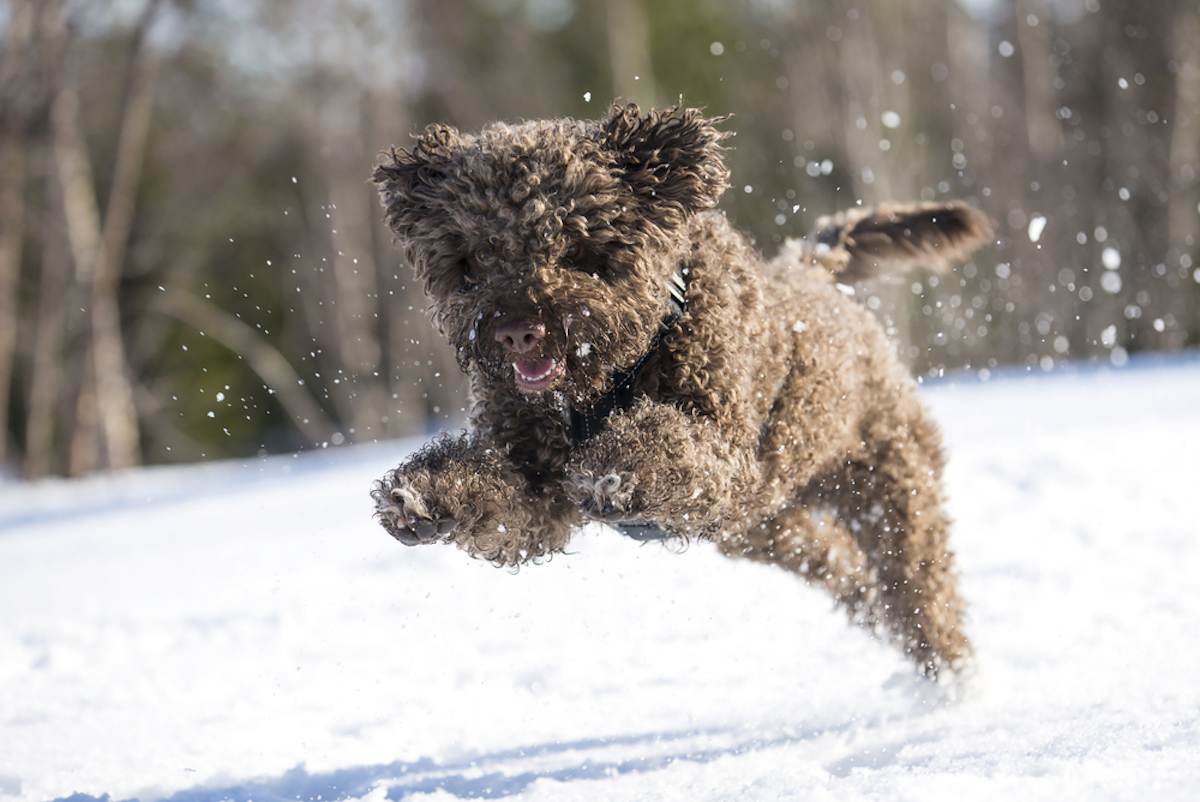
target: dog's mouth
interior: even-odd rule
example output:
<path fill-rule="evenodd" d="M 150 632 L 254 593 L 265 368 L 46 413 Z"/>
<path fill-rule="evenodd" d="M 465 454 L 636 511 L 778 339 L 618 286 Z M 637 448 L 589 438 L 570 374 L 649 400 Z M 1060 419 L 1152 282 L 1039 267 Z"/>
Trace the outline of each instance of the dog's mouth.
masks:
<path fill-rule="evenodd" d="M 521 388 L 532 391 L 543 391 L 553 386 L 565 372 L 566 368 L 565 364 L 560 360 L 547 358 L 524 361 L 512 362 L 516 382 Z"/>

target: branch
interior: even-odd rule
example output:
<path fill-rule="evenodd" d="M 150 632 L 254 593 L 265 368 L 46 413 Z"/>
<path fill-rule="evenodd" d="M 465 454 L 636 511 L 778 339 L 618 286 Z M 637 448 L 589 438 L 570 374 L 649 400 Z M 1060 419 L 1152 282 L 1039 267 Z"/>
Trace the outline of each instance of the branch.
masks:
<path fill-rule="evenodd" d="M 247 324 L 229 313 L 186 292 L 174 291 L 162 296 L 151 308 L 196 328 L 211 337 L 242 358 L 276 396 L 298 429 L 315 444 L 327 441 L 338 430 L 309 393 L 302 389 L 304 382 L 284 356 L 268 341 Z"/>

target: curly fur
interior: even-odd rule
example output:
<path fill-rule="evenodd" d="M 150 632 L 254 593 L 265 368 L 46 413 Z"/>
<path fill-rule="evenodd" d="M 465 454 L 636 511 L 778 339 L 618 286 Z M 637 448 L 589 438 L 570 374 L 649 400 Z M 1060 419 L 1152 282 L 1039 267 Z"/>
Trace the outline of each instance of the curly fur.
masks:
<path fill-rule="evenodd" d="M 377 482 L 373 495 L 382 525 L 405 544 L 449 541 L 486 560 L 514 566 L 564 549 L 572 531 L 589 519 L 655 525 L 677 537 L 715 540 L 724 553 L 780 565 L 826 588 L 857 620 L 896 641 L 929 676 L 961 665 L 969 653 L 939 494 L 943 460 L 937 431 L 875 319 L 834 286 L 923 263 L 942 268 L 992 237 L 987 217 L 963 204 L 889 205 L 822 218 L 812 236 L 767 262 L 714 209 L 728 182 L 717 124 L 692 108 L 642 113 L 633 105 L 614 106 L 605 120 L 559 120 L 490 125 L 476 135 L 431 125 L 409 149 L 393 149 L 374 174 L 390 227 L 427 290 L 435 323 L 454 346 L 472 387 L 471 429 L 457 436 L 443 435 Z M 613 375 L 642 361 L 631 407 L 613 412 L 602 431 L 582 444 L 571 442 L 568 409 L 593 403 L 610 389 Z M 670 280 L 678 268 L 689 277 L 683 317 L 664 331 Z"/>

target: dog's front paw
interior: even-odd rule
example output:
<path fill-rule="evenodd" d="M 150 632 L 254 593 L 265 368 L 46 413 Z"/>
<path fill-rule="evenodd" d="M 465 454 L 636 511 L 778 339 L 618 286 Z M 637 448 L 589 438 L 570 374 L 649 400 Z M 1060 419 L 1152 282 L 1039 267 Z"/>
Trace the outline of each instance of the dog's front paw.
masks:
<path fill-rule="evenodd" d="M 456 524 L 454 519 L 442 514 L 424 500 L 419 492 L 408 483 L 405 478 L 393 472 L 377 482 L 372 494 L 376 504 L 376 514 L 385 530 L 404 545 L 413 546 L 431 542 L 452 533 Z"/>
<path fill-rule="evenodd" d="M 624 520 L 634 513 L 635 501 L 634 492 L 638 483 L 637 478 L 631 474 L 613 472 L 594 477 L 582 475 L 576 478 L 576 495 L 581 511 L 589 517 L 601 520 Z"/>

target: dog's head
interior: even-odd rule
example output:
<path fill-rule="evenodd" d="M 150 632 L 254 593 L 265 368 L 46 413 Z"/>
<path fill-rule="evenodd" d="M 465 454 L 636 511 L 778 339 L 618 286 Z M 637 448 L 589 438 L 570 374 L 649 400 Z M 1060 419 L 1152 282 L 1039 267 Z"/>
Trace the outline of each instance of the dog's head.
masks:
<path fill-rule="evenodd" d="M 430 297 L 435 322 L 456 349 L 463 369 L 475 366 L 489 383 L 532 395 L 561 390 L 574 403 L 586 403 L 604 391 L 612 372 L 633 366 L 648 347 L 668 310 L 668 282 L 690 246 L 683 231 L 695 213 L 715 206 L 729 179 L 718 144 L 724 135 L 696 109 L 642 113 L 632 104 L 612 107 L 608 118 L 594 122 L 561 120 L 491 125 L 471 136 L 437 124 L 426 129 L 411 149 L 394 150 L 374 174 L 389 224 Z"/>

